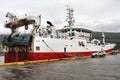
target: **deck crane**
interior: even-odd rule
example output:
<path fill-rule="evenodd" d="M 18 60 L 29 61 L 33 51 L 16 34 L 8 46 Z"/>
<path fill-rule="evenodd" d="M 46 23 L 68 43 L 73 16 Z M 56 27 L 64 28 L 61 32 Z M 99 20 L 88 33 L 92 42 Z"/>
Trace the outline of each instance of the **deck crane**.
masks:
<path fill-rule="evenodd" d="M 5 60 L 6 64 L 8 62 L 15 62 L 27 60 L 29 59 L 29 56 L 26 55 L 29 54 L 33 49 L 32 45 L 33 43 L 32 44 L 33 37 L 32 35 L 28 35 L 26 36 L 27 35 L 22 36 L 24 35 L 19 35 L 18 34 L 20 33 L 17 31 L 19 27 L 25 27 L 25 30 L 28 30 L 28 25 L 32 25 L 31 24 L 33 25 L 34 34 L 35 32 L 38 33 L 37 30 L 39 30 L 40 24 L 40 20 L 41 16 L 39 15 L 27 15 L 23 16 L 19 17 L 21 16 L 16 16 L 15 14 L 8 12 L 6 15 L 6 16 L 8 19 L 5 24 L 5 26 L 4 24 L 5 28 L 7 28 L 11 29 L 11 34 L 6 38 L 5 36 L 2 43 L 4 47 L 5 46 L 6 47 Z M 17 35 L 18 35 L 18 36 L 15 36 Z"/>
<path fill-rule="evenodd" d="M 8 16 L 9 20 L 10 21 L 6 21 L 5 27 L 8 28 L 10 28 L 12 33 L 10 34 L 9 39 L 13 38 L 16 34 L 18 34 L 17 28 L 24 26 L 25 26 L 25 30 L 28 30 L 28 25 L 33 24 L 34 28 L 37 29 L 38 29 L 40 25 L 40 23 L 37 23 L 41 21 L 37 21 L 37 20 L 41 20 L 39 19 L 36 20 L 36 16 L 35 18 L 33 15 L 32 17 L 30 16 L 25 15 L 25 17 L 23 18 L 18 18 L 15 14 L 8 12 L 6 15 L 7 18 Z M 40 17 L 39 15 L 37 18 L 41 18 Z"/>

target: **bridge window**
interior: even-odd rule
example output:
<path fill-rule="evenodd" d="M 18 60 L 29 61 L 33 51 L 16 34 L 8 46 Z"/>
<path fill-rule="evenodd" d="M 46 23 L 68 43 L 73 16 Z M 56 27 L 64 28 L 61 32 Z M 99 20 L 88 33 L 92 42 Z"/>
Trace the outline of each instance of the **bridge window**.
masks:
<path fill-rule="evenodd" d="M 75 31 L 75 29 L 72 29 L 72 31 Z"/>
<path fill-rule="evenodd" d="M 82 31 L 80 29 L 76 29 L 77 33 L 78 32 Z"/>

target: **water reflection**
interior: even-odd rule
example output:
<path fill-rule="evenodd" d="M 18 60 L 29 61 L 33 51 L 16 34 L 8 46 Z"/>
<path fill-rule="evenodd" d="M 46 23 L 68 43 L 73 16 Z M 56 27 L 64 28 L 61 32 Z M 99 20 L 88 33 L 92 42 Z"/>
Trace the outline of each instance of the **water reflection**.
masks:
<path fill-rule="evenodd" d="M 42 63 L 28 64 L 26 65 L 16 66 L 0 67 L 0 80 L 119 80 L 120 78 L 120 55 L 116 55 L 112 56 L 108 56 L 105 58 L 86 59 L 77 60 L 61 61 L 54 62 Z"/>

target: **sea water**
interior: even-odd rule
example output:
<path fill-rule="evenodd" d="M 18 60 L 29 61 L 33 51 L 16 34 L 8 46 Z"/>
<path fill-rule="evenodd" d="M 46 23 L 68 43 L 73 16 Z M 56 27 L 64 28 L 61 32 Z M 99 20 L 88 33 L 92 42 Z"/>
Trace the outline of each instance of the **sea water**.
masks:
<path fill-rule="evenodd" d="M 0 67 L 0 80 L 120 80 L 120 54 L 116 55 L 110 55 L 103 58 L 90 58 L 86 59 L 70 60 L 65 60 L 50 62 L 42 63 L 38 63 L 22 65 L 16 65 L 10 66 Z"/>
<path fill-rule="evenodd" d="M 4 56 L 0 56 L 0 63 L 4 63 Z"/>

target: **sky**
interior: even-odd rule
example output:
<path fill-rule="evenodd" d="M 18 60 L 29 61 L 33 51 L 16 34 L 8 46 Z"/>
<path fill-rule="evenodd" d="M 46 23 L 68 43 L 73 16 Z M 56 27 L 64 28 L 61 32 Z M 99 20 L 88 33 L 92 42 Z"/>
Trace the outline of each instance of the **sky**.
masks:
<path fill-rule="evenodd" d="M 107 32 L 120 32 L 120 0 L 1 0 L 0 5 L 0 34 L 6 33 L 10 33 L 10 30 L 5 28 L 4 29 L 5 20 L 6 22 L 6 18 L 5 16 L 7 12 L 9 12 L 13 13 L 17 15 L 23 15 L 27 13 L 34 13 L 41 14 L 41 25 L 46 26 L 46 21 L 50 21 L 57 27 L 61 28 L 66 25 L 67 25 L 66 18 L 66 7 L 68 4 L 71 8 L 75 9 L 74 10 L 75 26 L 85 25 L 85 26 L 90 28 L 94 31 L 102 31 L 102 26 L 103 28 L 103 30 Z"/>

